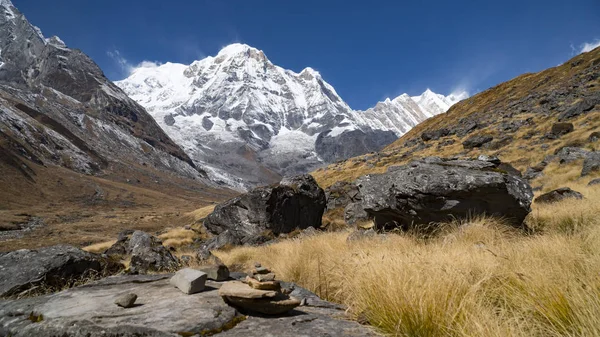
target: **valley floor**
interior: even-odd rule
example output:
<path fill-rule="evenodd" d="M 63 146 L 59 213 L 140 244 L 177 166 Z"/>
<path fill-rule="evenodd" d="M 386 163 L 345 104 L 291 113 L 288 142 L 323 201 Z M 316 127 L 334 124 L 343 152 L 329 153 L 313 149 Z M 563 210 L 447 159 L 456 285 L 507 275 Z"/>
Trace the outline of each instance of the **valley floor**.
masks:
<path fill-rule="evenodd" d="M 26 248 L 36 248 L 60 244 L 68 244 L 81 247 L 116 239 L 119 232 L 128 229 L 137 229 L 159 234 L 170 228 L 180 228 L 195 221 L 193 214 L 186 214 L 201 207 L 214 204 L 227 199 L 237 193 L 230 190 L 214 188 L 189 179 L 181 179 L 169 173 L 131 168 L 122 168 L 115 170 L 118 174 L 99 176 L 84 175 L 59 167 L 44 167 L 30 163 L 35 173 L 33 183 L 21 178 L 10 168 L 0 165 L 0 248 L 0 252 Z"/>
<path fill-rule="evenodd" d="M 529 234 L 503 225 L 500 219 L 478 218 L 460 223 L 447 224 L 437 234 L 425 237 L 416 233 L 400 233 L 348 239 L 350 232 L 333 232 L 284 241 L 263 247 L 240 247 L 216 253 L 231 268 L 245 269 L 257 261 L 272 268 L 280 278 L 300 284 L 326 299 L 345 304 L 356 319 L 374 326 L 383 334 L 395 336 L 600 336 L 600 199 L 600 186 L 587 186 L 588 179 L 569 179 L 569 170 L 565 168 L 559 180 L 586 196 L 583 200 L 569 200 L 547 205 L 536 205 L 526 222 L 532 229 Z"/>

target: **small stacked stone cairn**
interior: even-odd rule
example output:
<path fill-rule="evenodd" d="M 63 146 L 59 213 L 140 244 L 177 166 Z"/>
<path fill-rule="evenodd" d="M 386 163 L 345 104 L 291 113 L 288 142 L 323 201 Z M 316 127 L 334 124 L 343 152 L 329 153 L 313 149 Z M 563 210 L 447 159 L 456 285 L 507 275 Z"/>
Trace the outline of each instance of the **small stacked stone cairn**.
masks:
<path fill-rule="evenodd" d="M 219 290 L 219 294 L 227 303 L 240 308 L 268 315 L 277 315 L 285 313 L 300 305 L 300 301 L 294 297 L 290 297 L 287 293 L 283 292 L 279 281 L 275 280 L 275 275 L 270 269 L 263 267 L 257 262 L 254 268 L 244 281 L 233 281 L 223 284 Z"/>

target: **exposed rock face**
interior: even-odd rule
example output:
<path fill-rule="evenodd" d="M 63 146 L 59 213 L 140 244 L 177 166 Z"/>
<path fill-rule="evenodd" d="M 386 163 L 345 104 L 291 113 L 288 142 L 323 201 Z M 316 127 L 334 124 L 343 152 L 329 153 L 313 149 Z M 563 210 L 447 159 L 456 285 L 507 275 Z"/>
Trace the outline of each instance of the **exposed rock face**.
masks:
<path fill-rule="evenodd" d="M 59 287 L 65 284 L 68 280 L 85 276 L 92 272 L 100 272 L 105 261 L 98 255 L 86 252 L 71 246 L 60 245 L 33 250 L 19 250 L 0 255 L 0 297 L 13 296 L 39 285 L 55 286 Z"/>
<path fill-rule="evenodd" d="M 326 204 L 325 193 L 317 184 L 313 177 L 309 175 L 296 176 L 298 177 L 284 179 L 280 184 L 266 187 L 260 187 L 216 206 L 214 211 L 205 219 L 204 224 L 207 230 L 218 237 L 212 240 L 224 243 L 239 244 L 256 243 L 257 238 L 261 237 L 266 230 L 274 234 L 288 233 L 298 228 L 303 229 L 313 226 L 317 228 L 321 226 L 321 220 Z"/>
<path fill-rule="evenodd" d="M 393 227 L 409 228 L 416 225 L 442 222 L 482 214 L 502 217 L 516 227 L 520 227 L 529 211 L 533 194 L 530 186 L 522 179 L 505 173 L 497 172 L 497 164 L 476 160 L 444 160 L 437 158 L 428 158 L 423 161 L 413 162 L 408 165 L 389 168 L 388 173 L 361 177 L 356 182 L 363 198 L 362 207 L 374 219 L 376 228 L 381 229 Z"/>
<path fill-rule="evenodd" d="M 597 172 L 600 171 L 600 152 L 596 151 L 588 153 L 584 160 L 582 169 L 581 176 L 585 176 L 593 172 Z"/>
<path fill-rule="evenodd" d="M 563 187 L 549 192 L 536 197 L 534 201 L 537 203 L 551 203 L 560 201 L 569 198 L 580 199 L 584 198 L 582 194 L 567 187 Z"/>
<path fill-rule="evenodd" d="M 142 231 L 134 231 L 130 237 L 120 234 L 118 241 L 105 252 L 108 256 L 117 255 L 131 255 L 130 272 L 135 273 L 147 273 L 153 271 L 170 271 L 177 268 L 180 263 L 178 259 L 170 253 L 168 249 L 162 245 L 162 241 L 156 237 Z"/>
<path fill-rule="evenodd" d="M 374 151 L 378 151 L 395 141 L 398 137 L 393 131 L 372 130 L 368 129 L 366 131 L 358 130 L 347 131 L 336 137 L 331 137 L 329 131 L 319 134 L 315 142 L 315 148 L 316 152 L 324 161 L 329 163 Z"/>
<path fill-rule="evenodd" d="M 333 304 L 319 299 L 309 292 L 297 287 L 291 295 L 309 299 L 306 306 L 298 307 L 292 315 L 268 319 L 251 316 L 245 318 L 223 301 L 216 290 L 222 284 L 208 280 L 206 291 L 188 296 L 170 285 L 168 280 L 171 275 L 130 275 L 111 277 L 93 283 L 54 294 L 12 301 L 0 301 L 0 325 L 6 334 L 15 337 L 44 336 L 93 337 L 119 336 L 124 337 L 174 337 L 185 335 L 219 334 L 229 336 L 262 337 L 268 334 L 275 336 L 324 336 L 328 334 L 334 336 L 376 336 L 369 328 L 344 319 L 344 312 Z M 138 295 L 137 304 L 125 310 L 113 304 L 116 296 L 134 292 Z M 43 319 L 35 324 L 28 318 L 31 313 Z"/>
<path fill-rule="evenodd" d="M 169 138 L 146 111 L 104 76 L 100 68 L 87 56 L 78 50 L 68 48 L 57 36 L 46 40 L 37 27 L 30 24 L 9 0 L 3 0 L 0 4 L 0 109 L 0 163 L 8 164 L 21 171 L 26 178 L 33 179 L 30 169 L 22 169 L 29 164 L 20 164 L 20 159 L 24 158 L 41 165 L 55 164 L 85 174 L 95 174 L 103 170 L 111 170 L 115 162 L 124 165 L 140 165 L 150 161 L 154 168 L 189 177 L 200 178 L 206 176 L 203 171 L 197 169 L 187 154 Z"/>
<path fill-rule="evenodd" d="M 588 184 L 588 186 L 591 186 L 600 185 L 600 178 L 595 179 L 591 180 Z"/>

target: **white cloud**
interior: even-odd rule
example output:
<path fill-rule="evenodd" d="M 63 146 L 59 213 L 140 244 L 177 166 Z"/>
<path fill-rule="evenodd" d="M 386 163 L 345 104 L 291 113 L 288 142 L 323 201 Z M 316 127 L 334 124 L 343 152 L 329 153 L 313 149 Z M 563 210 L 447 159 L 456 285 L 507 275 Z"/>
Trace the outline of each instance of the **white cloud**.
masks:
<path fill-rule="evenodd" d="M 158 67 L 163 64 L 159 62 L 149 61 L 142 61 L 142 62 L 138 64 L 135 68 L 135 69 L 140 68 L 154 68 Z"/>
<path fill-rule="evenodd" d="M 133 73 L 136 69 L 143 68 L 154 68 L 159 66 L 163 63 L 158 62 L 150 61 L 145 60 L 136 65 L 133 64 L 129 61 L 121 54 L 119 50 L 115 49 L 111 51 L 107 51 L 107 55 L 114 60 L 120 69 L 121 73 L 121 76 L 127 77 Z"/>
<path fill-rule="evenodd" d="M 452 96 L 458 100 L 462 100 L 470 97 L 471 95 L 468 90 L 465 89 L 467 88 L 458 87 L 454 89 L 448 96 Z"/>
<path fill-rule="evenodd" d="M 588 52 L 598 47 L 600 47 L 600 39 L 598 40 L 593 41 L 595 42 L 588 42 L 584 43 L 579 47 L 581 48 L 579 52 L 580 53 Z"/>

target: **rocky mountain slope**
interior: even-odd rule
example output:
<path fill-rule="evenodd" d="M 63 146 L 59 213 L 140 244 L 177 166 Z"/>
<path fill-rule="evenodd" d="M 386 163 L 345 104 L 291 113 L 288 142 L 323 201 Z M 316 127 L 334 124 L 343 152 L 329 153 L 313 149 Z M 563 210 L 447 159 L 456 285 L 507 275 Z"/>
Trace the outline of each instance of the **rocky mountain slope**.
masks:
<path fill-rule="evenodd" d="M 464 97 L 438 95 L 428 90 L 420 96 L 412 97 L 403 95 L 393 100 L 387 100 L 366 111 L 353 111 L 317 71 L 307 68 L 298 73 L 274 65 L 262 51 L 243 44 L 233 44 L 224 48 L 215 56 L 196 61 L 189 65 L 168 63 L 160 65 L 146 63 L 141 65 L 127 78 L 115 83 L 131 97 L 145 107 L 172 139 L 184 149 L 197 164 L 203 166 L 216 178 L 238 187 L 249 186 L 277 181 L 283 176 L 307 172 L 323 164 L 380 149 L 425 119 L 445 111 L 453 104 Z"/>
<path fill-rule="evenodd" d="M 206 178 L 206 173 L 197 167 L 185 152 L 166 135 L 144 108 L 131 99 L 106 78 L 98 66 L 81 51 L 69 48 L 57 37 L 46 39 L 38 28 L 32 25 L 9 0 L 0 0 L 0 186 L 0 231 L 10 227 L 14 214 L 25 214 L 25 223 L 39 212 L 66 211 L 69 207 L 56 207 L 63 201 L 73 204 L 102 206 L 112 210 L 117 205 L 133 206 L 138 201 L 149 207 L 154 203 L 167 198 L 163 193 L 168 191 L 173 197 L 219 199 L 219 193 Z M 22 220 L 14 220 L 18 228 Z"/>
<path fill-rule="evenodd" d="M 314 173 L 321 186 L 328 186 L 340 180 L 352 181 L 363 174 L 384 172 L 390 166 L 405 163 L 416 158 L 432 156 L 447 157 L 476 157 L 483 154 L 496 156 L 520 170 L 530 180 L 544 176 L 544 167 L 555 162 L 560 164 L 582 162 L 587 156 L 587 167 L 594 167 L 592 162 L 597 155 L 600 124 L 600 47 L 579 55 L 559 66 L 536 73 L 525 74 L 480 93 L 456 104 L 447 112 L 427 120 L 411 130 L 398 140 L 378 153 L 361 156 L 318 170 Z M 544 185 L 542 181 L 533 181 L 534 186 L 546 191 L 552 188 L 551 184 Z M 590 174 L 585 174 L 585 179 L 591 179 L 598 174 L 597 170 Z M 582 170 L 580 165 L 574 178 L 578 179 Z"/>

